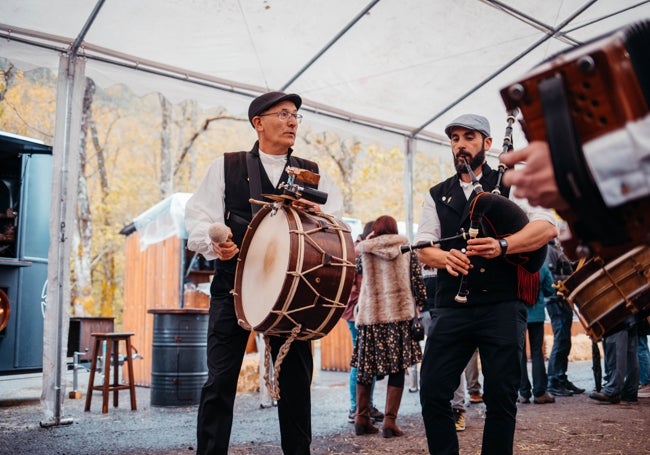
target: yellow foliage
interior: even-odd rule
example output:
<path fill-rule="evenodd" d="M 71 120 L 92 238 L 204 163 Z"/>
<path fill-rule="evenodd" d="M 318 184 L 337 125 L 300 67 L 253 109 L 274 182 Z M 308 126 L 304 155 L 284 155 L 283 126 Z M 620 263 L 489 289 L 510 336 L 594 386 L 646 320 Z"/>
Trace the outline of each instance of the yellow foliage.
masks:
<path fill-rule="evenodd" d="M 92 105 L 92 118 L 96 127 L 96 138 L 105 162 L 98 163 L 99 152 L 88 135 L 85 172 L 90 200 L 92 223 L 92 291 L 88 294 L 73 296 L 73 304 L 96 316 L 114 316 L 119 327 L 123 302 L 124 272 L 124 238 L 119 231 L 141 213 L 161 200 L 160 174 L 161 120 L 160 105 L 156 93 L 138 99 L 125 86 L 116 86 L 103 90 L 97 86 Z M 404 150 L 398 147 L 387 149 L 378 143 L 363 143 L 352 138 L 341 138 L 331 133 L 314 133 L 303 123 L 295 148 L 296 155 L 317 161 L 319 165 L 341 188 L 346 201 L 346 215 L 366 221 L 387 213 L 399 220 L 406 219 L 406 166 Z M 36 70 L 27 74 L 19 73 L 0 104 L 0 129 L 53 143 L 56 98 L 54 77 L 45 70 Z M 247 119 L 214 121 L 198 136 L 174 177 L 174 191 L 193 192 L 210 163 L 225 152 L 250 149 L 256 139 Z M 223 114 L 221 110 L 202 110 L 194 103 L 185 102 L 173 106 L 171 131 L 174 161 L 179 158 L 190 137 L 199 130 L 205 119 Z M 430 187 L 452 172 L 451 161 L 416 151 L 414 158 L 413 194 L 416 222 L 424 196 Z M 101 186 L 100 171 L 105 173 L 108 184 L 107 194 Z"/>

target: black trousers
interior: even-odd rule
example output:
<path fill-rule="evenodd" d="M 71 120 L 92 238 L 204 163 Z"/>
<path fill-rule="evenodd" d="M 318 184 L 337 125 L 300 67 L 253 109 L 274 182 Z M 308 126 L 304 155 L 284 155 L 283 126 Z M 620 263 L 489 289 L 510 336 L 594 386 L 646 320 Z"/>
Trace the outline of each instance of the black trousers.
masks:
<path fill-rule="evenodd" d="M 212 297 L 210 307 L 207 348 L 208 378 L 202 389 L 197 422 L 197 455 L 227 455 L 233 420 L 233 410 L 238 378 L 250 332 L 238 326 L 232 297 L 220 298 Z M 287 455 L 302 455 L 310 453 L 311 435 L 311 402 L 310 389 L 313 372 L 313 361 L 310 341 L 296 341 L 292 344 L 281 365 L 278 383 L 280 390 L 280 398 L 278 402 L 278 412 L 283 453 Z M 285 339 L 277 337 L 270 337 L 272 356 L 274 361 Z"/>
<path fill-rule="evenodd" d="M 520 357 L 523 351 L 527 317 L 525 303 L 518 301 L 482 305 L 460 305 L 449 308 L 436 308 L 431 312 L 432 318 L 421 366 L 421 376 L 420 395 L 423 419 L 430 453 L 440 455 L 457 455 L 460 451 L 450 402 L 460 381 L 460 376 L 478 346 L 484 378 L 484 400 L 486 407 L 486 414 L 482 445 L 482 455 L 508 455 L 513 453 L 514 435 L 517 409 L 516 401 L 521 375 Z"/>

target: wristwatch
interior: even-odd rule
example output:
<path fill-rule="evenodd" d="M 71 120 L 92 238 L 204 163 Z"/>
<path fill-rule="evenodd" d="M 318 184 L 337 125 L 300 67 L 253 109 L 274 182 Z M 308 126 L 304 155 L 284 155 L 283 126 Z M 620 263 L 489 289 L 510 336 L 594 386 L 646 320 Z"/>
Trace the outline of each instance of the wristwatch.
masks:
<path fill-rule="evenodd" d="M 500 256 L 505 258 L 508 247 L 508 243 L 506 239 L 504 238 L 500 238 L 502 239 L 498 239 L 501 249 L 501 253 Z"/>

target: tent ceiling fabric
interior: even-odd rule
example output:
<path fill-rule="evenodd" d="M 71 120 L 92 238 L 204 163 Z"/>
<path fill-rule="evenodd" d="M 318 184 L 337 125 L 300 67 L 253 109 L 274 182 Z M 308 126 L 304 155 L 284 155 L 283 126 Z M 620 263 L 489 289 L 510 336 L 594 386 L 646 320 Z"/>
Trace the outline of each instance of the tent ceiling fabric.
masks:
<path fill-rule="evenodd" d="M 650 3 L 638 0 L 520 0 L 507 2 L 472 0 L 327 0 L 239 0 L 107 0 L 101 7 L 84 38 L 82 49 L 89 57 L 85 73 L 103 86 L 122 82 L 141 95 L 156 89 L 175 102 L 189 97 L 208 104 L 226 107 L 236 114 L 245 116 L 248 99 L 242 101 L 240 94 L 254 96 L 261 91 L 283 89 L 303 95 L 306 110 L 331 112 L 407 134 L 420 130 L 429 137 L 443 137 L 444 126 L 457 115 L 470 111 L 483 113 L 492 121 L 494 137 L 501 135 L 500 122 L 505 126 L 505 110 L 498 91 L 552 54 L 569 48 L 568 40 L 552 38 L 542 42 L 548 27 L 554 29 L 581 10 L 585 10 L 563 29 L 573 41 L 582 42 L 628 23 L 650 17 Z M 19 65 L 56 66 L 56 50 L 65 50 L 80 34 L 97 4 L 88 0 L 17 0 L 0 2 L 0 38 L 0 55 Z M 138 60 L 141 68 L 162 67 L 171 75 L 207 83 L 208 88 L 153 76 L 113 64 L 133 65 Z M 541 44 L 522 56 L 535 42 Z M 352 23 L 366 7 L 368 12 Z M 333 41 L 349 25 L 349 30 Z"/>

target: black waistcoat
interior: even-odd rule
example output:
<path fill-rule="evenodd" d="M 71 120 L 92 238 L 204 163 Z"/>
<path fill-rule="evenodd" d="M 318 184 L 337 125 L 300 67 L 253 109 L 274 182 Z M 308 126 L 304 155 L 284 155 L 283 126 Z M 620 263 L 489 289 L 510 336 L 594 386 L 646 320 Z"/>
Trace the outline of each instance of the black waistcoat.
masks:
<path fill-rule="evenodd" d="M 468 303 L 462 304 L 455 302 L 454 298 L 460 287 L 460 277 L 453 277 L 444 268 L 438 269 L 436 297 L 436 306 L 451 306 L 497 302 L 507 300 L 513 300 L 517 298 L 517 272 L 515 266 L 501 258 L 497 258 L 489 260 L 479 257 L 471 257 L 473 267 L 470 271 L 468 280 L 469 288 Z M 451 237 L 459 233 L 462 227 L 468 232 L 470 222 L 469 214 L 470 208 L 470 202 L 475 196 L 474 192 L 467 201 L 460 185 L 458 175 L 454 175 L 430 189 L 430 193 L 434 200 L 441 225 L 441 238 Z M 491 191 L 496 185 L 498 173 L 486 164 L 483 167 L 480 182 L 485 191 Z M 441 246 L 444 250 L 461 249 L 466 246 L 466 240 L 461 239 L 446 242 Z M 504 198 L 509 196 L 509 187 L 501 187 Z"/>
<path fill-rule="evenodd" d="M 270 181 L 259 158 L 259 145 L 257 141 L 252 150 L 228 153 L 224 153 L 225 203 L 225 211 L 224 216 L 225 222 L 230 228 L 233 234 L 233 242 L 240 247 L 248 226 L 253 218 L 251 203 L 249 202 L 250 194 L 249 180 L 247 164 L 247 154 L 251 152 L 255 157 L 260 173 L 262 194 L 277 194 L 282 193 Z M 215 271 L 211 286 L 211 295 L 223 297 L 229 294 L 233 287 L 238 255 L 227 261 L 216 260 Z M 309 170 L 318 174 L 318 165 L 314 162 L 290 155 L 293 150 L 289 149 L 288 162 L 291 166 Z M 288 176 L 284 170 L 279 182 L 286 182 Z"/>

